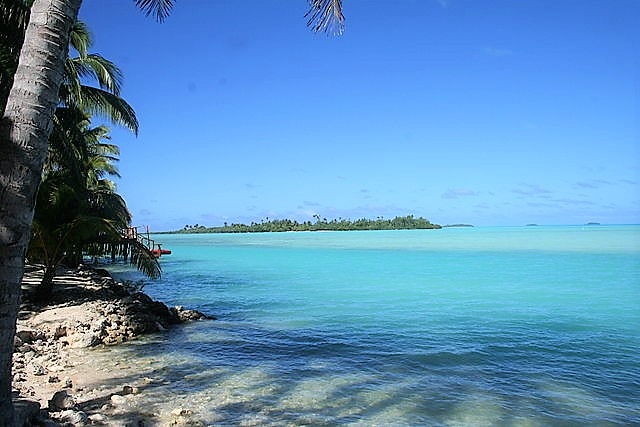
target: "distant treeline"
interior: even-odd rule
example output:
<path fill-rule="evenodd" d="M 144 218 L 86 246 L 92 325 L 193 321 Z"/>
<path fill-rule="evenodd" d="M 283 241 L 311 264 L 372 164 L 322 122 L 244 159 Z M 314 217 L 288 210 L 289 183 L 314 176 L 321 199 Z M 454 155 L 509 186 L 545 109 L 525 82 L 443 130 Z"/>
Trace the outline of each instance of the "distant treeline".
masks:
<path fill-rule="evenodd" d="M 182 229 L 172 233 L 240 233 L 263 232 L 308 231 L 342 231 L 365 230 L 390 230 L 413 229 L 439 229 L 441 226 L 421 217 L 416 218 L 412 215 L 397 217 L 390 219 L 379 218 L 374 220 L 364 218 L 353 221 L 346 219 L 334 219 L 329 222 L 326 218 L 320 219 L 317 215 L 315 222 L 308 221 L 302 222 L 286 219 L 266 219 L 259 223 L 253 222 L 249 225 L 243 224 L 227 224 L 217 227 L 206 227 L 202 225 L 187 225 Z"/>

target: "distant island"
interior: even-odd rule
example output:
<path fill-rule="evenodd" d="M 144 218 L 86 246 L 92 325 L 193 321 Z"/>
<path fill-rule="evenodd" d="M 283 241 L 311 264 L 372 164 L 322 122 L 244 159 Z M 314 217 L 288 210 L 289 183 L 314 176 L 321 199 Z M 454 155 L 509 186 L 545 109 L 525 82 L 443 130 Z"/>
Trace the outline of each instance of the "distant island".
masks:
<path fill-rule="evenodd" d="M 588 226 L 595 226 L 602 225 L 598 222 L 589 222 L 584 225 Z"/>
<path fill-rule="evenodd" d="M 475 227 L 471 224 L 464 224 L 460 223 L 462 224 L 449 224 L 441 226 L 444 228 L 466 227 Z"/>
<path fill-rule="evenodd" d="M 398 230 L 421 229 L 441 229 L 442 225 L 434 224 L 424 218 L 411 215 L 389 219 L 378 218 L 373 220 L 362 218 L 354 221 L 340 218 L 329 221 L 316 215 L 315 222 L 307 221 L 303 222 L 287 219 L 266 219 L 259 223 L 253 222 L 249 224 L 226 224 L 216 227 L 208 227 L 201 225 L 186 225 L 183 229 L 169 232 L 168 233 L 194 234 L 201 233 L 241 233 L 264 232 L 311 231 L 346 231 L 369 230 Z"/>

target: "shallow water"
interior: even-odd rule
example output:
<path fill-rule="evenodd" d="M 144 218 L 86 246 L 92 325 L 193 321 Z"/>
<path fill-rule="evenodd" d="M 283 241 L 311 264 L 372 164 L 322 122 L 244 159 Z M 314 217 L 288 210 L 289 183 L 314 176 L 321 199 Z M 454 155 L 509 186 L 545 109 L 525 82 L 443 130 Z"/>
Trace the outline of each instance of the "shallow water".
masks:
<path fill-rule="evenodd" d="M 144 291 L 158 299 L 199 309 L 220 318 L 215 322 L 199 322 L 107 352 L 116 352 L 154 380 L 144 396 L 146 406 L 162 413 L 182 405 L 210 424 L 233 425 L 519 425 L 640 425 L 640 226 L 591 226 L 587 227 L 510 227 L 401 231 L 287 233 L 223 235 L 160 235 L 155 237 L 174 253 L 161 259 L 164 277 L 147 285 Z"/>

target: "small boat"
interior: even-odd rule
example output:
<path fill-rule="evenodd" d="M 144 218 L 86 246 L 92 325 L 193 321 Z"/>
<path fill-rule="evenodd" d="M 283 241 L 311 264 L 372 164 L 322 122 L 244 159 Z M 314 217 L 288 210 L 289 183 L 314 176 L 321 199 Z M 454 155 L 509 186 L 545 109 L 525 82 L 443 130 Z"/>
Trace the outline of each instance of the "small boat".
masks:
<path fill-rule="evenodd" d="M 171 250 L 165 249 L 155 249 L 151 250 L 152 254 L 156 257 L 160 257 L 162 255 L 169 255 L 173 252 Z"/>

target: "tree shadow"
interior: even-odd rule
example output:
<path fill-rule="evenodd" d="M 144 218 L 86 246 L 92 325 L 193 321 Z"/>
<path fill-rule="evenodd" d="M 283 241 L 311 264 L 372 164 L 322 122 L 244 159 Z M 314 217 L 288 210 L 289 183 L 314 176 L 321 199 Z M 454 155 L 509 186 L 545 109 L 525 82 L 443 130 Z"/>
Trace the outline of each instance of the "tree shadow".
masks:
<path fill-rule="evenodd" d="M 148 367 L 110 381 L 107 386 L 135 385 L 145 378 L 152 379 L 140 388 L 139 402 L 147 412 L 136 405 L 131 411 L 113 414 L 120 420 L 149 418 L 146 422 L 163 422 L 171 410 L 183 408 L 193 412 L 193 419 L 208 425 L 501 425 L 621 425 L 640 419 L 637 410 L 615 408 L 607 398 L 586 386 L 564 383 L 557 378 L 522 372 L 509 374 L 511 380 L 499 379 L 503 366 L 497 363 L 490 370 L 492 354 L 474 351 L 464 354 L 441 352 L 407 355 L 400 349 L 394 354 L 371 353 L 357 342 L 338 341 L 305 331 L 277 331 L 230 322 L 221 322 L 207 325 L 180 325 L 165 333 L 129 344 L 117 351 L 127 360 L 150 361 Z M 111 393 L 81 403 L 90 412 L 110 404 Z M 404 363 L 413 373 L 414 377 L 392 371 L 388 367 Z M 200 328 L 217 329 L 213 339 Z M 512 386 L 512 390 L 500 383 L 506 381 L 521 382 Z"/>

